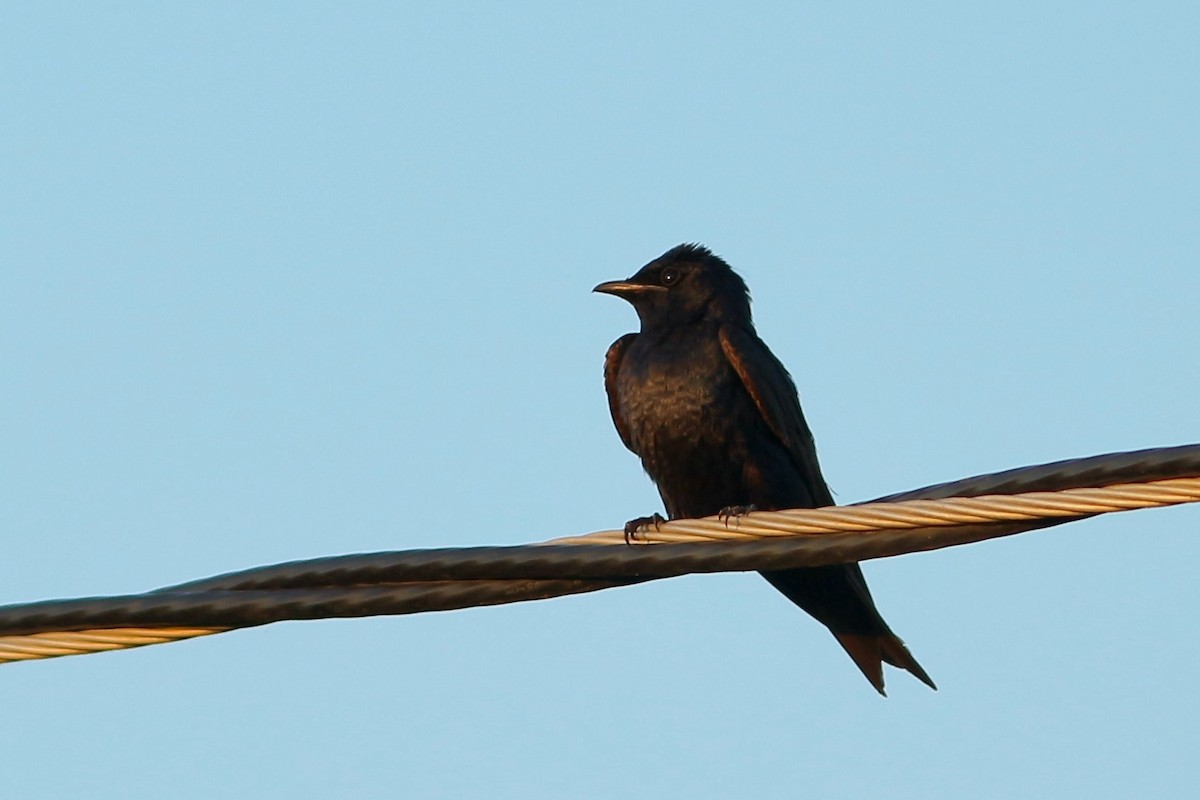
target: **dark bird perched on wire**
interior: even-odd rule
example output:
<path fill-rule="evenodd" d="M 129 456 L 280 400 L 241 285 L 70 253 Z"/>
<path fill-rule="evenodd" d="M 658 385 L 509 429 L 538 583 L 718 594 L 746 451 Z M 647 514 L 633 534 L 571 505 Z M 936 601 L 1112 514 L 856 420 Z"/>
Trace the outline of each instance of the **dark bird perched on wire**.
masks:
<path fill-rule="evenodd" d="M 701 245 L 683 243 L 646 265 L 628 280 L 602 283 L 593 290 L 629 300 L 640 318 L 641 332 L 623 335 L 608 350 L 605 363 L 605 383 L 613 421 L 624 444 L 637 455 L 658 489 L 671 520 L 750 511 L 829 506 L 835 504 L 819 468 L 814 442 L 789 373 L 755 333 L 746 283 L 720 258 Z M 874 687 L 884 694 L 883 662 L 905 669 L 934 689 L 934 683 L 878 613 L 858 564 L 766 572 L 761 574 L 786 597 L 827 626 Z M 627 537 L 661 516 L 632 520 L 626 529 Z"/>

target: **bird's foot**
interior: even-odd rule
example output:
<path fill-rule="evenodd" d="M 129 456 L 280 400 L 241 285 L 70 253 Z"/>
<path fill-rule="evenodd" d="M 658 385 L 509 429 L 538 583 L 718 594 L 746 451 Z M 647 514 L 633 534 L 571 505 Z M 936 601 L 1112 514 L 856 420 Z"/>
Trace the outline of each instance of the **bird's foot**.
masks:
<path fill-rule="evenodd" d="M 758 510 L 754 504 L 746 505 L 729 506 L 722 509 L 717 515 L 719 520 L 725 523 L 725 526 L 728 527 L 731 519 L 736 519 L 748 513 Z"/>
<path fill-rule="evenodd" d="M 631 544 L 638 539 L 639 534 L 647 530 L 652 526 L 657 531 L 662 523 L 667 521 L 664 517 L 656 512 L 652 515 L 633 519 L 626 523 L 624 527 L 624 536 L 626 544 Z"/>

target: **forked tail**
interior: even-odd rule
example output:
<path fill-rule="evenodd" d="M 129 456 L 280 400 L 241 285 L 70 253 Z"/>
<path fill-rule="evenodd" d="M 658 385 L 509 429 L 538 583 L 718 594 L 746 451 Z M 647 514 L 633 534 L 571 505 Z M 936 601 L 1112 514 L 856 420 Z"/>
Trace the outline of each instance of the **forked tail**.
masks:
<path fill-rule="evenodd" d="M 938 689 L 933 681 L 912 655 L 902 641 L 893 634 L 864 634 L 834 633 L 835 637 L 869 681 L 881 695 L 886 696 L 883 672 L 883 662 L 887 663 L 907 671 L 934 690 Z"/>

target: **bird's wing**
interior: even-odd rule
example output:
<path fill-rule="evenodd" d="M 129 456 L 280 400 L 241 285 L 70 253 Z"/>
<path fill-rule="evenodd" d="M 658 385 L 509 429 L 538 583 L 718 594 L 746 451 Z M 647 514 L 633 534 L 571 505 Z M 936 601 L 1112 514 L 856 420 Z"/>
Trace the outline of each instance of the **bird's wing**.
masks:
<path fill-rule="evenodd" d="M 825 567 L 765 572 L 764 576 L 787 597 L 827 626 L 878 691 L 883 692 L 882 661 L 907 670 L 932 688 L 936 686 L 905 646 L 890 630 L 875 607 L 859 565 L 852 563 Z M 813 437 L 801 410 L 797 391 L 785 368 L 752 331 L 728 324 L 720 327 L 720 340 L 724 353 L 771 431 L 785 447 L 806 482 L 813 500 L 817 506 L 834 505 L 833 499 L 821 475 Z"/>
<path fill-rule="evenodd" d="M 723 351 L 769 428 L 786 448 L 800 472 L 810 480 L 813 498 L 818 506 L 833 505 L 834 501 L 821 473 L 813 437 L 801 409 L 797 391 L 791 378 L 783 365 L 754 333 L 734 325 L 726 324 L 720 328 L 719 335 Z"/>
<path fill-rule="evenodd" d="M 605 359 L 604 372 L 605 387 L 610 411 L 614 425 L 622 441 L 626 447 L 635 453 L 631 440 L 631 435 L 628 424 L 620 412 L 617 385 L 617 378 L 621 361 L 637 334 L 633 333 L 627 333 L 616 340 L 607 351 Z"/>

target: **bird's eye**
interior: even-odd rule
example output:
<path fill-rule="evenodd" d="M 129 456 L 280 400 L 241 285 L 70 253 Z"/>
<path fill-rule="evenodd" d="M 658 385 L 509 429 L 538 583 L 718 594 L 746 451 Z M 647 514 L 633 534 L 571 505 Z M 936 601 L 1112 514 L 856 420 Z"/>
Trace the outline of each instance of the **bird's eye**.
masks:
<path fill-rule="evenodd" d="M 670 286 L 678 282 L 680 275 L 679 271 L 673 268 L 666 268 L 661 272 L 660 281 L 663 286 Z"/>

